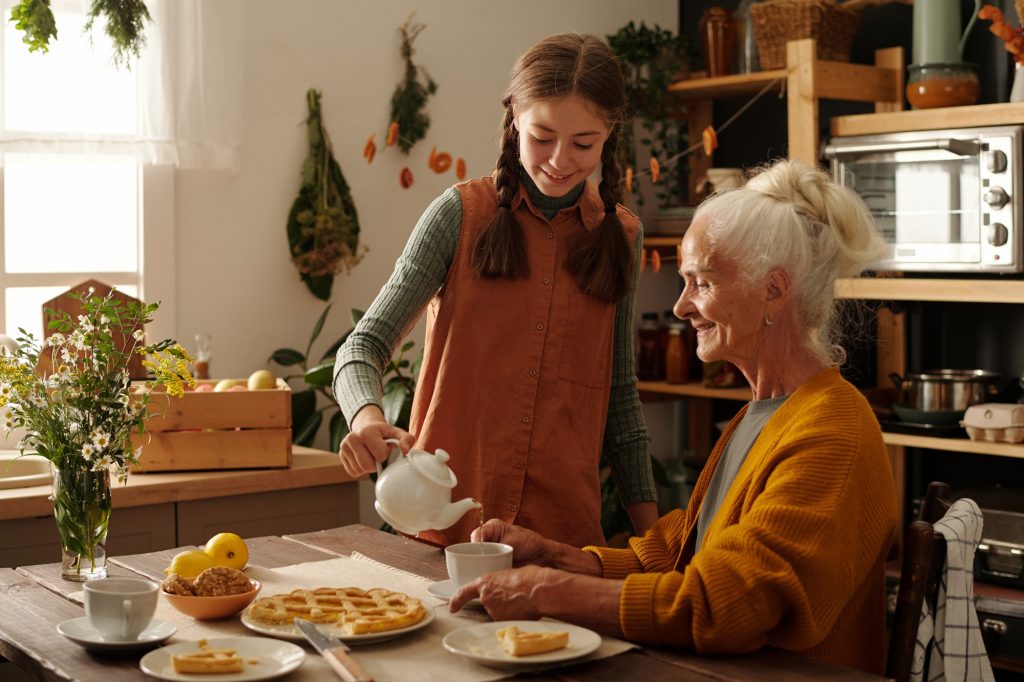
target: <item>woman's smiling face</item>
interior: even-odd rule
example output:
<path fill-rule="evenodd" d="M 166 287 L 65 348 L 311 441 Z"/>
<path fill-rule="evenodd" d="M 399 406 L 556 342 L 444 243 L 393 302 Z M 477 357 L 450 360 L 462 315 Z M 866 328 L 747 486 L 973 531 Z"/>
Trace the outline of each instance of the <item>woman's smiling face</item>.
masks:
<path fill-rule="evenodd" d="M 755 357 L 765 311 L 764 301 L 755 287 L 748 286 L 741 278 L 739 265 L 728 261 L 716 253 L 707 235 L 708 219 L 702 216 L 695 220 L 688 229 L 680 247 L 680 274 L 684 281 L 684 289 L 673 309 L 677 317 L 690 320 L 697 333 L 698 355 L 702 361 L 727 360 L 735 363 Z"/>
<path fill-rule="evenodd" d="M 575 94 L 562 97 L 539 101 L 524 110 L 515 109 L 515 122 L 519 135 L 520 159 L 523 166 L 540 191 L 551 198 L 563 196 L 588 177 L 600 163 L 603 146 L 610 133 L 610 126 L 588 101 Z"/>

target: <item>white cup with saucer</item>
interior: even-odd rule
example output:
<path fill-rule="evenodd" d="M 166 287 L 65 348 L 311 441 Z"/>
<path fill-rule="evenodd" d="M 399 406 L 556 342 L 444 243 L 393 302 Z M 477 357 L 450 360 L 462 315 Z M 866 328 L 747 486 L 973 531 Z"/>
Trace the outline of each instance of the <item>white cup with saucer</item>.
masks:
<path fill-rule="evenodd" d="M 450 579 L 431 584 L 427 589 L 430 594 L 440 599 L 449 600 L 454 593 L 463 586 L 488 573 L 513 567 L 513 547 L 504 543 L 488 542 L 468 542 L 451 545 L 445 548 L 446 564 Z M 482 608 L 479 600 L 474 599 L 467 603 L 466 607 Z"/>
<path fill-rule="evenodd" d="M 123 577 L 110 577 L 86 582 L 84 586 L 84 601 L 86 616 L 91 624 L 102 636 L 106 641 L 121 642 L 137 640 L 153 619 L 157 603 L 159 584 L 146 578 Z"/>

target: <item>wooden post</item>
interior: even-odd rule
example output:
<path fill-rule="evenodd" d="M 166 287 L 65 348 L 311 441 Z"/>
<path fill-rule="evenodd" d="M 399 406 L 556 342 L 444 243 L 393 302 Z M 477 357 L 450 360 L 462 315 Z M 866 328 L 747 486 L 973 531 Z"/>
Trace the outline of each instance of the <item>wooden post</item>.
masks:
<path fill-rule="evenodd" d="M 816 91 L 816 42 L 813 38 L 787 42 L 787 68 L 789 72 L 787 80 L 788 134 L 788 158 L 802 161 L 813 166 L 818 166 L 818 103 Z"/>
<path fill-rule="evenodd" d="M 903 105 L 905 82 L 905 71 L 903 65 L 903 50 L 899 47 L 894 47 L 875 50 L 875 66 L 883 68 L 892 69 L 897 73 L 896 88 L 899 100 L 894 102 L 882 101 L 876 101 L 875 106 L 876 113 L 899 111 L 903 110 Z"/>

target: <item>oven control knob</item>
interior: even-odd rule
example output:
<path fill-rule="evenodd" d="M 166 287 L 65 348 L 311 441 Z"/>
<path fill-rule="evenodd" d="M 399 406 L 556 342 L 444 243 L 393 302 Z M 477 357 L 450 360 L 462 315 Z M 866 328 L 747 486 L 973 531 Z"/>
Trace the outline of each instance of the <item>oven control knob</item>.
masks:
<path fill-rule="evenodd" d="M 987 226 L 987 241 L 991 246 L 998 247 L 1005 245 L 1008 240 L 1008 230 L 1004 224 L 996 222 Z"/>
<path fill-rule="evenodd" d="M 994 209 L 998 210 L 1007 204 L 1009 200 L 1007 193 L 1001 187 L 991 187 L 983 196 L 983 201 Z"/>
<path fill-rule="evenodd" d="M 993 150 L 985 153 L 985 162 L 987 170 L 992 173 L 1001 173 L 1005 171 L 1007 167 L 1007 160 L 1006 155 L 1004 152 L 997 150 Z"/>

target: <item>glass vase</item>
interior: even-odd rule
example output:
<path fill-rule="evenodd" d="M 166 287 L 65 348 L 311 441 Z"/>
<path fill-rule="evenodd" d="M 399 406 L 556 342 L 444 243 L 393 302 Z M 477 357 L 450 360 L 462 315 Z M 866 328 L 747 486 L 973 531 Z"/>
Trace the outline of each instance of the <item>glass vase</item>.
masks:
<path fill-rule="evenodd" d="M 62 579 L 82 581 L 106 577 L 106 540 L 112 504 L 109 470 L 93 471 L 83 467 L 60 469 L 54 467 L 52 471 L 54 515 L 62 549 Z"/>

